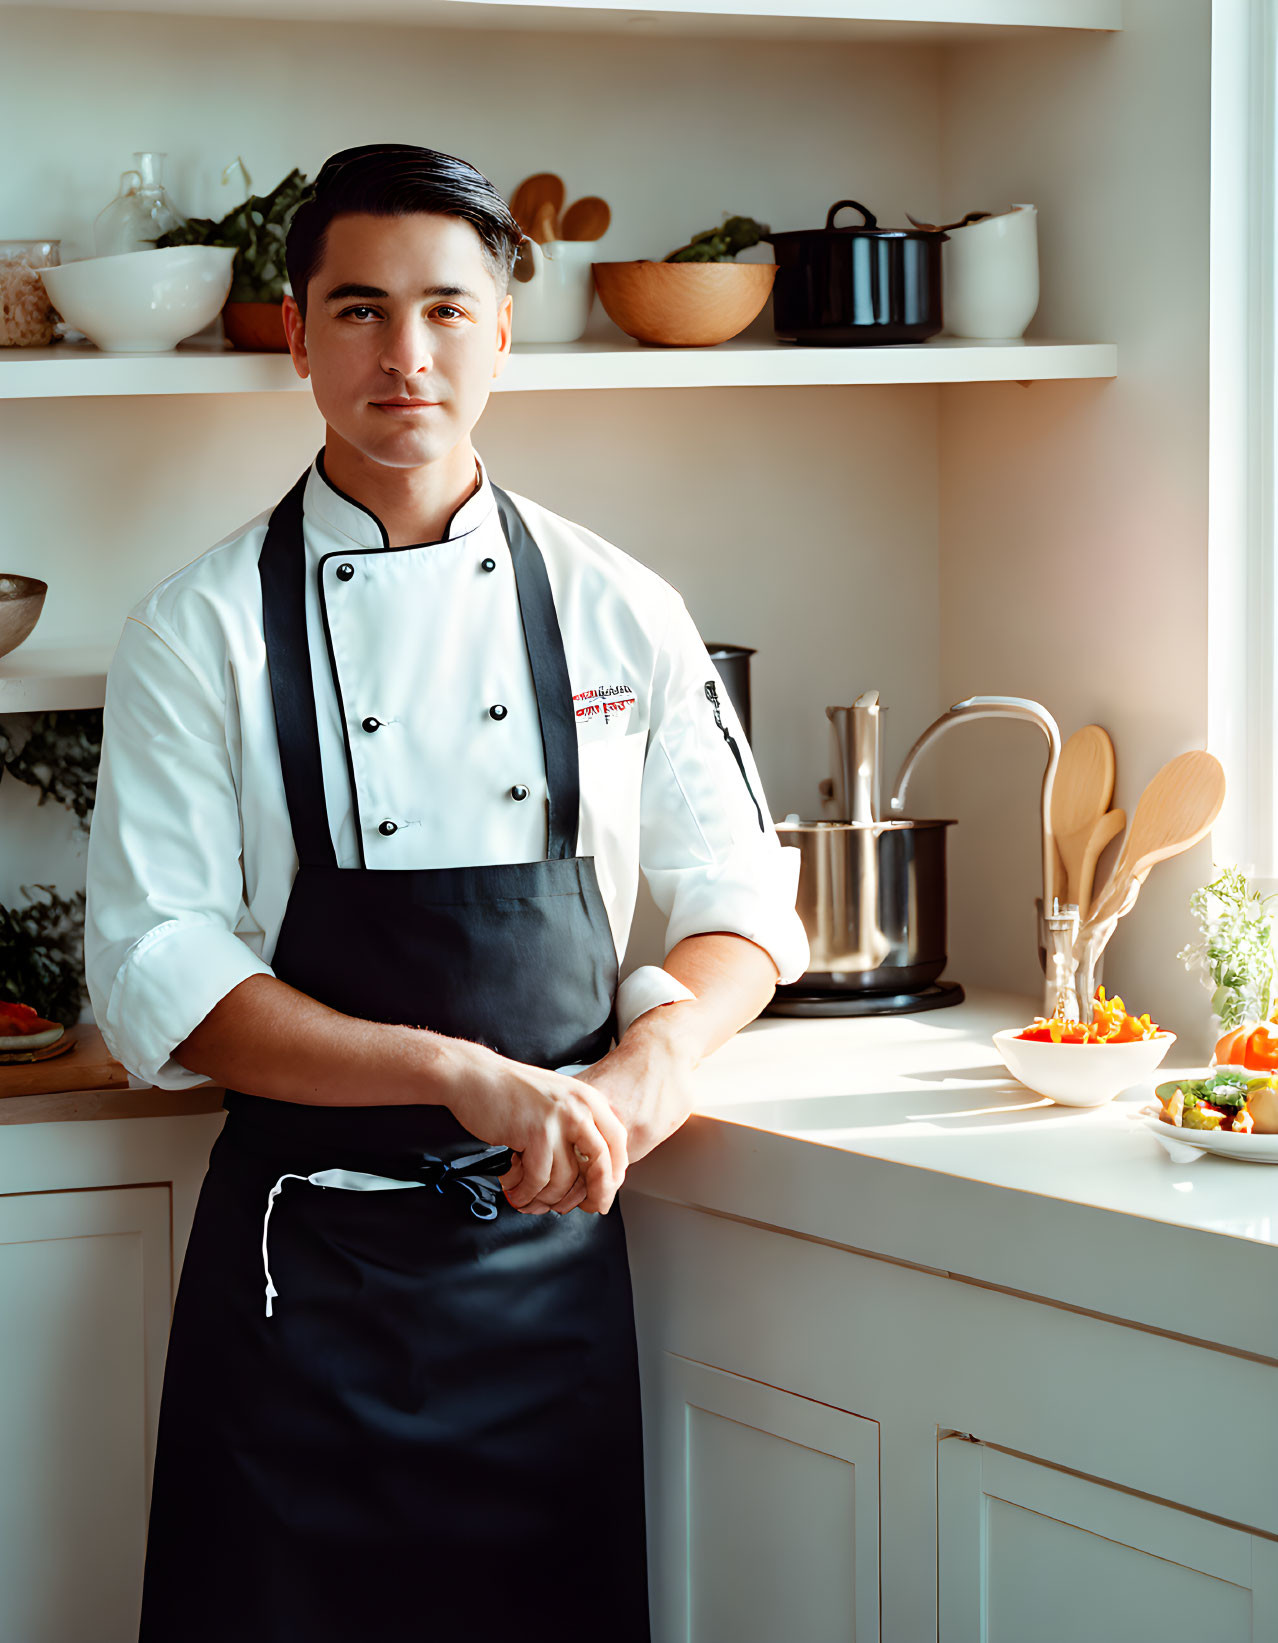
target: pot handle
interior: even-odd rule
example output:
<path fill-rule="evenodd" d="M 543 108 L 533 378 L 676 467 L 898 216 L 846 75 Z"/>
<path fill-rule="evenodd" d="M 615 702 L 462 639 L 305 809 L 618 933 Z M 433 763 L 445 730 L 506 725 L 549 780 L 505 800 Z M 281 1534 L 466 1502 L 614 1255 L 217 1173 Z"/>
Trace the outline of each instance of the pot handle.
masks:
<path fill-rule="evenodd" d="M 828 212 L 825 226 L 827 231 L 834 229 L 834 219 L 838 212 L 845 207 L 851 207 L 860 212 L 864 218 L 863 227 L 871 230 L 877 228 L 877 219 L 874 213 L 855 200 L 848 199 L 836 202 Z"/>

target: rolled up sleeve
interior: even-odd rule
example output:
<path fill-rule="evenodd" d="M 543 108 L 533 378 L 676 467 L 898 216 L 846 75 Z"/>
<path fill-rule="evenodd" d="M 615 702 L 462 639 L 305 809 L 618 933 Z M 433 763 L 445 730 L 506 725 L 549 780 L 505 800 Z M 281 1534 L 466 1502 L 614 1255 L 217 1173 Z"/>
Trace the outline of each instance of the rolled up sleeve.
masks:
<path fill-rule="evenodd" d="M 755 763 L 728 695 L 684 604 L 678 600 L 661 645 L 653 679 L 651 727 L 642 783 L 640 866 L 655 902 L 667 920 L 666 952 L 687 936 L 720 931 L 742 935 L 771 954 L 782 983 L 794 982 L 807 968 L 810 948 L 796 908 L 799 851 L 779 844 Z"/>
<path fill-rule="evenodd" d="M 109 1050 L 136 1076 L 168 1090 L 192 1087 L 204 1079 L 172 1059 L 172 1052 L 230 990 L 252 974 L 273 973 L 241 933 L 250 925 L 244 900 L 240 811 L 227 742 L 225 701 L 173 639 L 135 617 L 129 618 L 108 676 L 101 765 L 88 849 L 85 945 L 86 975 L 94 1014 Z"/>

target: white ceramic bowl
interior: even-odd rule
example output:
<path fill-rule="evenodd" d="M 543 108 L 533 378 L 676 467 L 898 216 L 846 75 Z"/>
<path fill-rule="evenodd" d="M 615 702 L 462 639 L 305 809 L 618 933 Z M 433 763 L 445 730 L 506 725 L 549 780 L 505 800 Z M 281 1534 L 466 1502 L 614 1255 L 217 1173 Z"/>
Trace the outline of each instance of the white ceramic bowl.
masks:
<path fill-rule="evenodd" d="M 1020 1027 L 997 1032 L 992 1042 L 1012 1075 L 1034 1092 L 1065 1105 L 1081 1107 L 1098 1106 L 1114 1098 L 1118 1093 L 1149 1078 L 1165 1057 L 1177 1036 L 1166 1030 L 1149 1039 L 1116 1044 L 1059 1044 L 1019 1038 Z"/>
<path fill-rule="evenodd" d="M 85 259 L 39 270 L 50 299 L 63 318 L 105 352 L 153 352 L 170 350 L 181 340 L 202 330 L 220 311 L 230 290 L 235 247 L 178 246 Z"/>

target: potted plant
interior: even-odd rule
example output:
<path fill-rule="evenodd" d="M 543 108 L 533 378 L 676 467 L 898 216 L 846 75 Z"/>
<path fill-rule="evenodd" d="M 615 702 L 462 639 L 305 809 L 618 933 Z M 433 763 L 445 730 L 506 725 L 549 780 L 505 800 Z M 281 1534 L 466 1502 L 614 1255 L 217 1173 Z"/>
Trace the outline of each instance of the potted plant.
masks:
<path fill-rule="evenodd" d="M 262 351 L 287 351 L 288 346 L 282 318 L 282 298 L 290 289 L 285 262 L 285 245 L 289 222 L 311 186 L 303 172 L 295 167 L 270 194 L 250 197 L 219 220 L 193 218 L 156 239 L 157 248 L 185 243 L 235 246 L 232 283 L 222 313 L 225 335 L 234 347 Z M 241 162 L 237 162 L 247 188 L 252 182 Z"/>
<path fill-rule="evenodd" d="M 1220 870 L 1212 880 L 1193 894 L 1189 904 L 1200 926 L 1199 938 L 1178 954 L 1187 967 L 1198 972 L 1212 992 L 1211 1005 L 1217 1063 L 1244 1066 L 1256 1072 L 1278 1071 L 1278 1026 L 1274 1012 L 1275 976 L 1274 926 L 1278 915 L 1273 906 L 1278 897 L 1264 896 L 1251 888 L 1243 870 L 1233 867 Z"/>

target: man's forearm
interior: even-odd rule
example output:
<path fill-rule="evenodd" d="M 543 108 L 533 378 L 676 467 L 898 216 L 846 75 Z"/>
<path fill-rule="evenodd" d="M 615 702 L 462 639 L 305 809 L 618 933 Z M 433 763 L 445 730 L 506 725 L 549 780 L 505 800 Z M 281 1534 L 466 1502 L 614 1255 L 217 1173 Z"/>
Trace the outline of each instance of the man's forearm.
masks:
<path fill-rule="evenodd" d="M 633 1022 L 623 1038 L 661 1039 L 664 1045 L 693 1067 L 756 1017 L 773 996 L 778 975 L 776 964 L 765 950 L 743 937 L 723 931 L 686 937 L 672 949 L 662 967 L 691 990 L 697 997 L 647 1011 Z"/>
<path fill-rule="evenodd" d="M 225 1087 L 290 1102 L 318 1105 L 444 1104 L 450 1069 L 450 1039 L 428 1031 L 365 1021 L 333 1010 L 272 976 L 253 975 L 232 989 L 173 1052 L 179 1064 Z"/>

